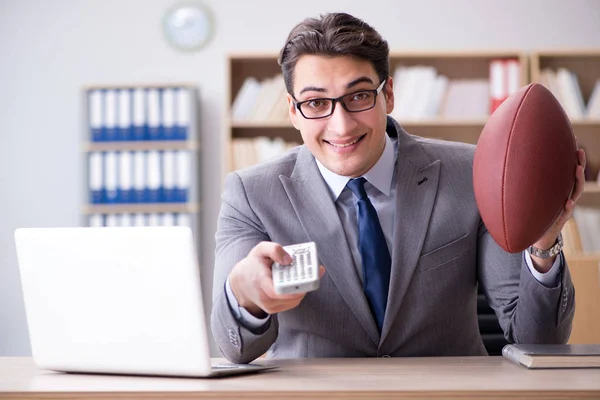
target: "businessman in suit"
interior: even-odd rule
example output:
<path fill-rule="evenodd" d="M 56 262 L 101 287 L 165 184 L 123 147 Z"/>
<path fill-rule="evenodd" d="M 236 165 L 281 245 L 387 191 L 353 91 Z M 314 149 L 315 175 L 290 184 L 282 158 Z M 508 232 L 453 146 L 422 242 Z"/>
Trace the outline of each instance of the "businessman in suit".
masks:
<path fill-rule="evenodd" d="M 577 185 L 557 222 L 534 245 L 540 252 L 508 254 L 495 243 L 482 222 L 474 199 L 472 176 L 474 146 L 411 136 L 389 115 L 394 107 L 393 81 L 389 73 L 388 43 L 369 25 L 347 14 L 328 14 L 316 19 L 306 19 L 292 30 L 279 56 L 288 93 L 289 115 L 305 143 L 274 160 L 226 176 L 216 235 L 216 256 L 213 293 L 212 332 L 222 353 L 232 362 L 250 362 L 267 351 L 270 358 L 486 355 L 479 332 L 476 308 L 477 286 L 481 285 L 509 341 L 520 343 L 565 343 L 569 338 L 574 311 L 574 290 L 563 254 L 553 255 L 546 250 L 559 248 L 558 237 L 582 192 L 585 154 L 579 149 L 580 164 L 575 172 Z M 281 246 L 316 241 L 321 267 L 320 289 L 306 294 L 278 295 L 274 292 L 270 269 L 273 262 L 288 264 L 291 260 Z"/>

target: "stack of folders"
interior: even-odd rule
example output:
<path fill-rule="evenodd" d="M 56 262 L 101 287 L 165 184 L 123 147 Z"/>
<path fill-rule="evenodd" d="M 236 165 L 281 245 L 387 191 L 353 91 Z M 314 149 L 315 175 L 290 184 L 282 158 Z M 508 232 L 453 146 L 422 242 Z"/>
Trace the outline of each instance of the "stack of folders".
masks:
<path fill-rule="evenodd" d="M 92 89 L 88 91 L 89 121 L 91 142 L 134 141 L 163 140 L 171 141 L 176 140 L 187 140 L 192 113 L 192 94 L 190 88 L 172 87 L 164 88 L 124 88 Z"/>
<path fill-rule="evenodd" d="M 91 204 L 167 203 L 184 203 L 188 202 L 190 182 L 190 155 L 188 150 L 153 150 L 149 151 L 121 151 L 89 152 L 89 178 L 90 200 Z"/>

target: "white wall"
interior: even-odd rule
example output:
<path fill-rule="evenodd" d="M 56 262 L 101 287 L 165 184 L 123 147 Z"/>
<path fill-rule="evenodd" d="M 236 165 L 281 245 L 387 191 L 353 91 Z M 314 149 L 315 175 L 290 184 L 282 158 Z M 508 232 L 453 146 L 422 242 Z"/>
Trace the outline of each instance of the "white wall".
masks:
<path fill-rule="evenodd" d="M 225 62 L 228 52 L 251 51 L 278 51 L 292 26 L 305 17 L 329 11 L 346 11 L 364 19 L 385 35 L 393 50 L 428 49 L 524 49 L 600 47 L 600 0 L 488 0 L 342 1 L 303 0 L 299 1 L 263 0 L 204 0 L 216 17 L 216 35 L 209 46 L 196 54 L 182 54 L 168 47 L 161 35 L 160 24 L 164 11 L 175 2 L 170 0 L 0 0 L 0 218 L 0 356 L 20 356 L 30 354 L 13 238 L 14 228 L 37 226 L 74 226 L 79 223 L 83 181 L 80 148 L 83 141 L 81 87 L 90 83 L 108 84 L 177 81 L 193 82 L 200 88 L 201 104 L 203 223 L 201 246 L 206 299 L 210 299 L 214 241 L 222 164 L 220 156 L 226 84 Z"/>

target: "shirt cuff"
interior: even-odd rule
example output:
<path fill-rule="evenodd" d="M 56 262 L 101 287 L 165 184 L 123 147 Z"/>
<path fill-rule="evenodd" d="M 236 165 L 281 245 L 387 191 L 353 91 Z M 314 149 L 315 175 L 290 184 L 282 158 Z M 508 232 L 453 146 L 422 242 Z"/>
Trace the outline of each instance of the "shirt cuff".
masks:
<path fill-rule="evenodd" d="M 244 308 L 240 306 L 236 298 L 231 289 L 230 285 L 229 278 L 227 278 L 225 287 L 227 299 L 236 319 L 243 325 L 250 330 L 256 330 L 265 326 L 269 322 L 270 315 L 268 315 L 264 318 L 258 318 L 253 315 Z"/>
<path fill-rule="evenodd" d="M 543 285 L 549 288 L 556 287 L 559 274 L 561 270 L 561 266 L 563 265 L 563 256 L 562 251 L 558 254 L 550 270 L 545 273 L 541 273 L 535 269 L 531 256 L 527 250 L 524 251 L 524 255 L 526 263 L 535 279 Z"/>

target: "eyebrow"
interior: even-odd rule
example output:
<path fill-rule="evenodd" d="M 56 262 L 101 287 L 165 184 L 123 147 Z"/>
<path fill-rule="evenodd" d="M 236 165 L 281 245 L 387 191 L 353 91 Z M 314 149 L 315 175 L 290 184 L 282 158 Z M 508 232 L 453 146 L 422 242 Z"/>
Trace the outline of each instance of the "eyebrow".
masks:
<path fill-rule="evenodd" d="M 346 85 L 346 89 L 350 89 L 360 83 L 364 82 L 373 84 L 374 83 L 372 79 L 366 76 L 362 76 L 350 82 Z M 304 88 L 299 92 L 299 96 L 306 92 L 311 91 L 321 92 L 324 93 L 328 91 L 324 88 L 317 87 L 313 86 L 308 86 Z"/>

